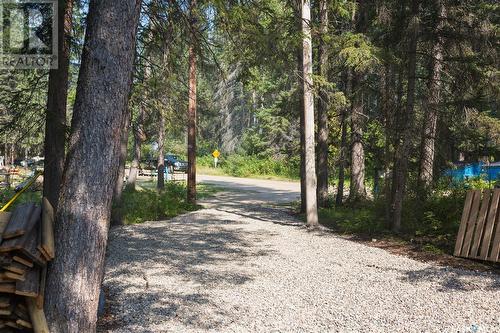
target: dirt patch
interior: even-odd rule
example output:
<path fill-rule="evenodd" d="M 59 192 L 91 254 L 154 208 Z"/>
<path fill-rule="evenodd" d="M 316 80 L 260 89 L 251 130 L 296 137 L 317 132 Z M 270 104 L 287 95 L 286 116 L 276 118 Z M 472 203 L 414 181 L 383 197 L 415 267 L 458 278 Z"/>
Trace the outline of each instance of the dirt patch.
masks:
<path fill-rule="evenodd" d="M 424 242 L 414 241 L 409 241 L 392 237 L 383 236 L 379 238 L 360 235 L 342 235 L 344 238 L 373 247 L 381 248 L 392 254 L 408 257 L 421 262 L 431 262 L 440 266 L 444 266 L 464 269 L 483 272 L 491 272 L 500 275 L 500 263 L 492 263 L 460 258 L 447 254 L 429 252 L 423 249 Z"/>

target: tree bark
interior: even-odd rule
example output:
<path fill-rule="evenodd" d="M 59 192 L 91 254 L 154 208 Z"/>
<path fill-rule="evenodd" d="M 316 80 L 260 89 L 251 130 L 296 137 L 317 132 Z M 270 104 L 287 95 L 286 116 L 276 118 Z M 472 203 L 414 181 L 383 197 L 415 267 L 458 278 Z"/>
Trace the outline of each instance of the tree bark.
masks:
<path fill-rule="evenodd" d="M 345 170 L 347 166 L 347 149 L 348 151 L 347 142 L 347 110 L 344 106 L 341 111 L 340 116 L 341 135 L 340 150 L 340 154 L 338 168 L 338 180 L 336 200 L 336 206 L 342 206 L 344 197 L 345 179 Z M 345 95 L 349 94 L 351 82 L 350 77 L 348 70 L 344 70 L 341 75 L 341 79 L 343 90 Z"/>
<path fill-rule="evenodd" d="M 302 21 L 303 43 L 303 68 L 304 110 L 304 124 L 305 150 L 303 153 L 305 157 L 305 173 L 301 177 L 305 177 L 306 189 L 306 206 L 307 226 L 315 229 L 318 225 L 317 188 L 315 149 L 314 107 L 313 88 L 313 81 L 312 77 L 313 73 L 312 45 L 311 30 L 311 23 L 310 0 L 302 0 Z"/>
<path fill-rule="evenodd" d="M 47 108 L 46 115 L 44 151 L 45 163 L 43 190 L 44 195 L 56 210 L 57 208 L 64 165 L 66 136 L 66 117 L 68 86 L 70 46 L 70 40 L 72 21 L 73 0 L 59 0 L 58 7 L 58 68 L 50 70 L 49 75 Z"/>
<path fill-rule="evenodd" d="M 74 108 L 68 154 L 66 160 L 60 198 L 55 227 L 56 258 L 49 267 L 45 308 L 51 333 L 69 333 L 96 332 L 97 309 L 103 273 L 113 191 L 116 184 L 123 121 L 127 108 L 132 79 L 136 34 L 141 0 L 92 0 L 89 5 L 86 34 Z"/>
<path fill-rule="evenodd" d="M 165 154 L 164 150 L 165 138 L 165 131 L 166 129 L 165 118 L 162 110 L 159 111 L 158 135 L 158 152 L 157 169 L 158 173 L 157 180 L 157 188 L 160 192 L 164 189 L 165 185 Z"/>
<path fill-rule="evenodd" d="M 395 156 L 393 172 L 391 208 L 391 217 L 392 227 L 395 232 L 399 232 L 401 228 L 402 209 L 408 171 L 408 163 L 412 146 L 412 133 L 414 125 L 415 112 L 414 108 L 415 100 L 417 51 L 419 28 L 418 18 L 420 1 L 413 1 L 411 4 L 411 15 L 409 31 L 410 33 L 408 53 L 408 79 L 406 108 L 404 113 L 401 118 L 400 123 L 402 127 L 401 134 L 395 149 Z"/>
<path fill-rule="evenodd" d="M 140 166 L 142 151 L 142 143 L 144 140 L 144 131 L 143 127 L 145 114 L 144 106 L 140 105 L 139 109 L 139 113 L 136 124 L 134 130 L 134 155 L 128 177 L 127 182 L 127 187 L 135 190 L 136 183 Z"/>
<path fill-rule="evenodd" d="M 130 121 L 130 111 L 125 114 L 123 125 L 123 131 L 120 144 L 119 168 L 118 175 L 115 187 L 113 194 L 113 206 L 111 218 L 111 225 L 116 226 L 122 225 L 124 224 L 122 212 L 122 196 L 124 185 L 123 181 L 125 174 L 125 168 L 127 157 L 128 138 Z"/>
<path fill-rule="evenodd" d="M 426 107 L 423 122 L 421 145 L 421 153 L 419 173 L 419 189 L 421 193 L 425 193 L 433 181 L 433 173 L 435 153 L 435 144 L 437 128 L 438 114 L 438 105 L 440 100 L 441 78 L 441 74 L 443 66 L 443 56 L 444 48 L 443 39 L 440 31 L 444 28 L 444 18 L 446 14 L 444 4 L 442 0 L 435 0 L 436 6 L 438 13 L 437 22 L 434 33 L 436 37 L 432 50 L 432 56 L 430 75 L 428 85 L 428 99 L 425 105 Z"/>
<path fill-rule="evenodd" d="M 187 201 L 190 203 L 195 204 L 197 199 L 196 186 L 196 149 L 197 103 L 197 80 L 196 75 L 197 71 L 196 42 L 195 30 L 197 25 L 197 19 L 196 15 L 197 7 L 197 0 L 191 0 L 190 7 L 190 22 L 191 32 L 189 50 L 189 95 L 188 118 L 188 178 Z"/>
<path fill-rule="evenodd" d="M 339 169 L 338 180 L 337 192 L 336 199 L 336 206 L 342 206 L 343 202 L 344 195 L 345 179 L 345 172 L 347 157 L 347 127 L 346 114 L 346 110 L 342 110 L 340 117 L 341 127 L 341 132 L 340 155 L 340 159 L 338 169 Z"/>
<path fill-rule="evenodd" d="M 324 88 L 320 90 L 318 106 L 318 161 L 317 165 L 318 191 L 318 205 L 321 207 L 326 207 L 328 202 L 329 178 L 328 162 L 329 148 L 329 122 L 328 118 L 329 98 L 328 93 Z M 325 40 L 328 33 L 328 23 L 329 25 L 327 2 L 326 0 L 320 0 L 319 4 L 320 18 L 319 62 L 319 71 L 321 76 L 326 80 L 328 75 L 328 59 L 327 46 Z"/>
<path fill-rule="evenodd" d="M 361 88 L 359 83 L 360 81 L 360 76 L 358 73 L 352 72 L 351 95 L 352 96 L 350 121 L 351 129 L 351 180 L 349 197 L 349 201 L 355 203 L 363 200 L 366 198 L 365 177 L 365 156 L 363 138 L 364 116 L 363 111 L 364 111 Z"/>

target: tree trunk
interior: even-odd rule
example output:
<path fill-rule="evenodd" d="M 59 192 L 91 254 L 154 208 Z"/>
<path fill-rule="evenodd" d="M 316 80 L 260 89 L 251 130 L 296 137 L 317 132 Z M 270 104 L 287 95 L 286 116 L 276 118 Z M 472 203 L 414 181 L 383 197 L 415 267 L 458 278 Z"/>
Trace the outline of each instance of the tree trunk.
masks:
<path fill-rule="evenodd" d="M 123 225 L 122 204 L 122 196 L 124 184 L 123 180 L 125 175 L 125 168 L 127 157 L 128 136 L 129 132 L 130 118 L 131 117 L 130 112 L 127 112 L 124 118 L 123 125 L 123 129 L 120 146 L 119 167 L 118 176 L 113 195 L 113 206 L 111 218 L 111 225 L 116 226 Z"/>
<path fill-rule="evenodd" d="M 412 146 L 412 131 L 414 126 L 415 110 L 414 111 L 416 81 L 417 49 L 419 29 L 418 19 L 419 7 L 419 1 L 415 1 L 411 3 L 412 9 L 409 30 L 410 34 L 408 54 L 408 79 L 406 108 L 404 113 L 401 118 L 400 123 L 402 127 L 400 138 L 396 147 L 393 173 L 391 207 L 391 217 L 392 227 L 395 232 L 399 232 L 401 228 L 402 209 L 406 184 L 408 169 L 408 163 Z"/>
<path fill-rule="evenodd" d="M 423 121 L 422 137 L 421 142 L 421 153 L 419 175 L 419 189 L 421 193 L 424 193 L 432 183 L 433 179 L 433 173 L 435 153 L 435 144 L 438 116 L 438 106 L 440 99 L 441 75 L 443 64 L 443 54 L 444 50 L 443 39 L 440 31 L 442 30 L 444 25 L 445 7 L 442 0 L 435 0 L 438 11 L 438 22 L 436 25 L 434 33 L 436 36 L 435 43 L 432 50 L 432 57 L 430 74 L 428 86 L 428 100 L 425 104 L 426 108 Z"/>
<path fill-rule="evenodd" d="M 318 107 L 318 161 L 317 165 L 318 183 L 318 205 L 321 207 L 326 207 L 328 202 L 328 192 L 329 186 L 328 181 L 329 177 L 328 166 L 329 144 L 329 123 L 328 119 L 329 97 L 325 88 L 320 89 Z M 319 53 L 319 71 L 321 76 L 326 80 L 328 75 L 328 59 L 327 46 L 325 40 L 328 33 L 328 15 L 327 0 L 320 0 L 319 4 L 320 18 L 320 30 Z"/>
<path fill-rule="evenodd" d="M 318 224 L 317 193 L 317 187 L 315 149 L 314 106 L 313 89 L 313 80 L 312 78 L 313 72 L 311 26 L 310 0 L 302 0 L 302 21 L 303 43 L 303 72 L 304 106 L 304 124 L 305 150 L 303 153 L 305 157 L 305 173 L 301 177 L 305 177 L 306 189 L 306 207 L 307 225 L 311 228 L 316 228 Z"/>
<path fill-rule="evenodd" d="M 385 142 L 384 143 L 384 181 L 383 186 L 384 196 L 386 203 L 390 201 L 391 197 L 391 183 L 392 165 L 393 158 L 391 146 L 393 141 L 393 134 L 392 129 L 394 121 L 393 117 L 394 117 L 395 106 L 394 99 L 396 79 L 394 73 L 394 64 L 386 64 L 384 70 L 380 75 L 380 84 L 381 106 L 384 119 Z M 386 221 L 390 221 L 390 204 L 385 204 L 385 213 Z"/>
<path fill-rule="evenodd" d="M 351 105 L 351 114 L 350 118 L 351 132 L 351 180 L 349 197 L 349 201 L 354 203 L 366 199 L 365 176 L 365 156 L 363 138 L 364 109 L 360 84 L 360 76 L 358 73 L 352 72 L 351 93 L 352 98 Z"/>
<path fill-rule="evenodd" d="M 157 188 L 160 192 L 164 189 L 165 185 L 165 154 L 164 150 L 165 140 L 165 131 L 166 129 L 165 118 L 162 110 L 159 111 L 158 135 L 158 152 L 157 169 L 158 173 L 157 180 Z"/>
<path fill-rule="evenodd" d="M 306 182 L 305 177 L 301 176 L 306 174 L 305 159 L 305 154 L 304 156 L 305 148 L 305 141 L 304 118 L 304 95 L 302 78 L 303 62 L 303 51 L 300 47 L 297 57 L 298 73 L 298 77 L 300 78 L 299 93 L 299 99 L 300 139 L 300 172 L 301 178 L 300 182 L 301 188 L 301 199 L 300 212 L 305 214 L 306 210 Z"/>
<path fill-rule="evenodd" d="M 57 208 L 64 165 L 65 153 L 66 131 L 66 117 L 68 86 L 68 80 L 70 48 L 70 38 L 72 22 L 72 18 L 73 0 L 59 0 L 58 15 L 58 69 L 53 69 L 49 72 L 48 95 L 46 116 L 44 149 L 45 163 L 43 190 L 44 195 L 49 201 L 56 210 Z"/>
<path fill-rule="evenodd" d="M 136 125 L 134 129 L 134 156 L 132 161 L 128 179 L 127 180 L 127 186 L 135 190 L 136 180 L 137 182 L 138 173 L 140 168 L 142 143 L 144 140 L 144 132 L 143 128 L 145 113 L 144 107 L 142 104 L 139 108 L 139 113 Z"/>
<path fill-rule="evenodd" d="M 65 166 L 55 227 L 56 258 L 49 267 L 45 308 L 51 333 L 70 333 L 95 332 L 99 297 L 104 268 L 104 262 L 108 233 L 113 191 L 116 185 L 123 121 L 127 108 L 132 80 L 136 33 L 141 0 L 92 0 L 89 6 L 86 34 L 76 95 L 68 153 Z"/>
<path fill-rule="evenodd" d="M 191 0 L 190 7 L 190 21 L 191 31 L 189 51 L 189 95 L 188 118 L 188 178 L 187 201 L 190 203 L 195 204 L 197 199 L 196 186 L 196 149 L 197 103 L 197 80 L 196 76 L 197 70 L 196 43 L 195 29 L 197 25 L 196 10 L 197 12 L 197 0 Z"/>
<path fill-rule="evenodd" d="M 340 155 L 340 159 L 338 169 L 339 169 L 336 202 L 336 206 L 342 206 L 343 202 L 344 195 L 345 177 L 345 172 L 347 156 L 347 127 L 346 114 L 346 110 L 342 110 L 340 117 L 341 127 L 341 132 Z"/>

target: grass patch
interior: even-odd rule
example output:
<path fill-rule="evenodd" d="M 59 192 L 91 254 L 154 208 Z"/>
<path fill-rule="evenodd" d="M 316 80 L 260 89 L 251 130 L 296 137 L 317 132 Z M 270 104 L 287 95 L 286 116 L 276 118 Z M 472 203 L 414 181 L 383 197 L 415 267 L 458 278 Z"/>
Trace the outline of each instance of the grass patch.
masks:
<path fill-rule="evenodd" d="M 8 213 L 14 211 L 16 207 L 24 203 L 31 202 L 35 203 L 40 204 L 42 199 L 42 192 L 39 190 L 27 190 L 19 196 L 17 200 L 7 209 Z M 12 188 L 10 189 L 0 189 L 0 208 L 4 206 L 16 193 Z"/>
<path fill-rule="evenodd" d="M 219 166 L 216 170 L 213 165 L 213 157 L 209 156 L 202 156 L 197 158 L 197 166 L 200 173 L 211 175 L 224 175 L 236 177 L 251 178 L 285 180 L 296 180 L 300 179 L 299 175 L 300 165 L 300 158 L 280 159 L 275 159 L 267 157 L 262 157 L 242 155 L 234 154 L 236 155 L 222 156 L 219 160 Z"/>
<path fill-rule="evenodd" d="M 120 209 L 125 224 L 135 224 L 150 221 L 166 220 L 187 212 L 198 210 L 201 206 L 187 203 L 186 199 L 187 191 L 185 183 L 166 182 L 164 191 L 160 193 L 155 189 L 156 183 L 153 181 L 139 183 L 136 190 L 126 188 L 123 193 L 121 206 L 113 206 L 114 210 Z M 219 189 L 206 185 L 198 185 L 198 196 L 200 199 L 208 197 L 216 193 Z"/>

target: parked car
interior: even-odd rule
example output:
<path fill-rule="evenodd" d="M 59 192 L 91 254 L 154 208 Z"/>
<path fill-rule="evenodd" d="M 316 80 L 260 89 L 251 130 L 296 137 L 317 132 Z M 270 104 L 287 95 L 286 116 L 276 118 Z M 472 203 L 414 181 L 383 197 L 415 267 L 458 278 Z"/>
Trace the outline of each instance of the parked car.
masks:
<path fill-rule="evenodd" d="M 165 166 L 170 169 L 168 170 L 171 172 L 187 172 L 188 167 L 188 163 L 187 162 L 180 159 L 179 156 L 171 154 L 167 154 L 165 157 Z"/>

